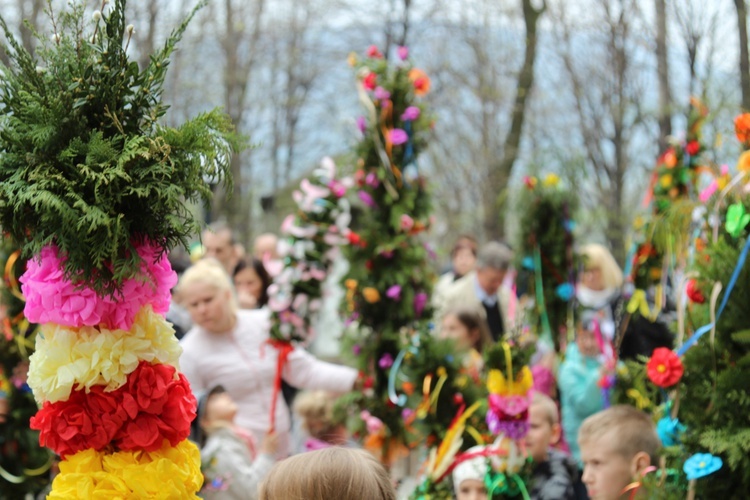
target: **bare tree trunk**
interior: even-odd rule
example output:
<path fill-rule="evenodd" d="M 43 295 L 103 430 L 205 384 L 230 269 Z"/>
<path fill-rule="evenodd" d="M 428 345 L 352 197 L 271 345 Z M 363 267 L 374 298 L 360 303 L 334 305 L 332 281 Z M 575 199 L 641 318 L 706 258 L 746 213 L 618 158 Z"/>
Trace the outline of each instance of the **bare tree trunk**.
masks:
<path fill-rule="evenodd" d="M 485 237 L 493 239 L 502 238 L 505 234 L 505 219 L 503 213 L 503 202 L 502 191 L 506 188 L 519 152 L 528 99 L 534 83 L 534 66 L 537 48 L 537 21 L 546 8 L 546 2 L 542 2 L 542 8 L 536 9 L 532 4 L 532 0 L 522 0 L 523 13 L 526 30 L 526 41 L 524 62 L 519 73 L 516 89 L 516 94 L 512 111 L 510 127 L 505 138 L 502 156 L 496 165 L 493 165 L 489 173 L 488 185 L 490 190 L 489 198 L 485 199 L 485 210 L 484 219 Z"/>
<path fill-rule="evenodd" d="M 735 6 L 737 11 L 738 23 L 738 29 L 740 49 L 739 54 L 740 59 L 739 64 L 741 81 L 742 97 L 742 106 L 745 111 L 750 111 L 750 57 L 748 53 L 747 9 L 745 0 L 735 0 Z"/>
<path fill-rule="evenodd" d="M 668 35 L 667 26 L 666 0 L 655 0 L 657 29 L 656 32 L 656 46 L 657 68 L 659 84 L 659 113 L 658 117 L 659 127 L 659 150 L 664 151 L 667 147 L 667 137 L 671 136 L 672 130 L 671 122 L 672 114 L 672 100 L 669 75 L 668 53 L 667 46 Z"/>

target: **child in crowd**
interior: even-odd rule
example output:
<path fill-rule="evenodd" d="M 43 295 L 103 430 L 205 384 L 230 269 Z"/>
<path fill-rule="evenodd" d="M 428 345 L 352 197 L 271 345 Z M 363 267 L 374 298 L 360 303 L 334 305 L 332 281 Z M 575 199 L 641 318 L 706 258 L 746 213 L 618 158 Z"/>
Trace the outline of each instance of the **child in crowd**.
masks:
<path fill-rule="evenodd" d="M 205 480 L 204 486 L 200 493 L 203 499 L 252 499 L 257 498 L 258 485 L 272 468 L 277 450 L 277 437 L 271 433 L 267 435 L 256 454 L 255 445 L 252 435 L 234 425 L 234 419 L 237 412 L 237 406 L 222 386 L 216 386 L 199 397 L 197 416 L 193 424 L 193 432 L 191 438 L 201 447 L 201 458 Z"/>
<path fill-rule="evenodd" d="M 622 497 L 628 484 L 639 481 L 652 465 L 658 463 L 657 454 L 660 447 L 660 441 L 650 416 L 634 407 L 623 405 L 617 405 L 609 408 L 586 419 L 580 427 L 578 440 L 584 465 L 583 480 L 591 500 L 615 500 Z"/>
<path fill-rule="evenodd" d="M 581 457 L 577 442 L 578 431 L 584 419 L 603 409 L 604 405 L 604 399 L 600 382 L 606 371 L 595 332 L 596 312 L 590 311 L 584 311 L 578 326 L 576 340 L 567 347 L 565 358 L 559 370 L 558 379 L 562 416 L 562 425 L 566 441 L 569 446 L 572 455 L 581 467 Z"/>
<path fill-rule="evenodd" d="M 454 339 L 459 349 L 465 349 L 467 353 L 464 359 L 464 365 L 472 377 L 478 380 L 483 364 L 482 351 L 493 342 L 486 322 L 478 309 L 451 309 L 443 317 L 440 332 L 440 337 Z"/>
<path fill-rule="evenodd" d="M 372 455 L 362 450 L 339 447 L 331 447 L 293 456 L 276 464 L 260 487 L 259 496 L 260 500 L 285 500 L 294 499 L 317 500 L 395 500 L 396 492 L 387 471 Z"/>
<path fill-rule="evenodd" d="M 530 487 L 530 497 L 535 500 L 571 500 L 575 498 L 574 484 L 578 477 L 577 467 L 574 460 L 562 452 L 551 447 L 557 444 L 561 436 L 561 427 L 559 423 L 558 410 L 554 401 L 549 397 L 539 392 L 534 392 L 529 410 L 529 430 L 525 438 L 528 455 L 532 458 L 534 466 Z"/>
<path fill-rule="evenodd" d="M 488 495 L 484 480 L 488 470 L 488 459 L 483 456 L 478 456 L 464 461 L 457 465 L 453 471 L 452 476 L 456 500 L 486 500 Z M 468 453 L 484 451 L 484 446 L 475 446 L 467 451 Z"/>
<path fill-rule="evenodd" d="M 333 446 L 341 446 L 347 442 L 346 428 L 342 423 L 334 421 L 333 409 L 336 398 L 333 394 L 323 391 L 308 391 L 300 394 L 296 397 L 293 407 L 294 411 L 301 419 L 303 429 L 309 436 L 305 443 L 305 451 L 312 451 Z"/>

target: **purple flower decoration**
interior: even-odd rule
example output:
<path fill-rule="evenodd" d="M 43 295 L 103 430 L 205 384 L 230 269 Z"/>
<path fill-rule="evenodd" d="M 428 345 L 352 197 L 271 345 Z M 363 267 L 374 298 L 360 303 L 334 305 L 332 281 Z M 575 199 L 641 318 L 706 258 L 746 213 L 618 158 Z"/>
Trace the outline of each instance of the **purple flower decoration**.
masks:
<path fill-rule="evenodd" d="M 375 88 L 374 93 L 375 98 L 379 100 L 386 100 L 390 98 L 391 94 L 381 86 L 379 86 Z"/>
<path fill-rule="evenodd" d="M 404 46 L 399 46 L 397 50 L 397 54 L 399 58 L 399 59 L 403 61 L 407 59 L 409 55 L 409 51 L 408 47 Z"/>
<path fill-rule="evenodd" d="M 393 129 L 389 132 L 390 140 L 393 145 L 401 145 L 408 142 L 409 138 L 408 134 L 402 129 Z"/>
<path fill-rule="evenodd" d="M 359 199 L 368 206 L 372 208 L 376 208 L 378 206 L 377 205 L 370 194 L 364 191 L 359 191 L 358 194 Z"/>
<path fill-rule="evenodd" d="M 371 173 L 368 173 L 365 179 L 365 183 L 369 186 L 376 188 L 378 187 L 380 183 L 378 179 L 376 174 L 373 172 L 369 172 Z"/>
<path fill-rule="evenodd" d="M 360 116 L 356 119 L 356 123 L 358 128 L 362 134 L 364 134 L 366 130 L 366 126 L 367 126 L 366 120 L 363 116 Z"/>
<path fill-rule="evenodd" d="M 381 356 L 381 357 L 378 362 L 379 367 L 384 370 L 390 368 L 393 364 L 394 360 L 391 354 L 390 353 L 386 353 Z"/>
<path fill-rule="evenodd" d="M 412 409 L 408 408 L 404 408 L 401 413 L 402 418 L 405 420 L 407 420 L 413 416 L 414 412 Z"/>
<path fill-rule="evenodd" d="M 414 310 L 417 317 L 421 316 L 424 310 L 428 300 L 428 295 L 424 292 L 420 292 L 415 295 L 413 303 Z"/>
<path fill-rule="evenodd" d="M 359 355 L 360 354 L 362 349 L 360 345 L 356 344 L 352 346 L 352 351 L 355 355 Z"/>
<path fill-rule="evenodd" d="M 387 291 L 386 292 L 386 296 L 391 299 L 395 301 L 399 301 L 401 298 L 401 291 L 402 289 L 400 285 L 394 285 L 390 287 L 389 287 Z"/>
<path fill-rule="evenodd" d="M 516 420 L 510 421 L 501 420 L 496 413 L 492 411 L 488 411 L 486 417 L 487 424 L 491 433 L 496 435 L 501 433 L 505 434 L 508 438 L 516 440 L 524 437 L 528 431 L 528 423 L 526 420 L 520 421 Z"/>
<path fill-rule="evenodd" d="M 385 250 L 380 253 L 380 255 L 387 259 L 389 259 L 393 258 L 394 253 L 393 250 Z"/>
<path fill-rule="evenodd" d="M 402 121 L 416 121 L 419 117 L 421 112 L 419 107 L 415 106 L 408 106 L 405 110 L 401 116 Z"/>

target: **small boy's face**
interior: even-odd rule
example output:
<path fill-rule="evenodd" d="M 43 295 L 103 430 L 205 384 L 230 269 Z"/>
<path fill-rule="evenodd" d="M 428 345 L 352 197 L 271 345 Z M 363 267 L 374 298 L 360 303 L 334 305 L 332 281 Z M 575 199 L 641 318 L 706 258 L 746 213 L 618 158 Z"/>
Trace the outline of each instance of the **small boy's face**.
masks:
<path fill-rule="evenodd" d="M 237 410 L 237 406 L 227 392 L 221 392 L 210 397 L 206 405 L 206 412 L 203 420 L 206 424 L 210 424 L 220 422 L 226 422 L 233 423 Z"/>
<path fill-rule="evenodd" d="M 581 355 L 589 357 L 596 357 L 600 352 L 596 337 L 593 331 L 579 327 L 576 339 L 576 344 Z"/>
<path fill-rule="evenodd" d="M 586 486 L 590 500 L 616 500 L 620 497 L 624 488 L 631 482 L 636 472 L 633 467 L 633 461 L 628 459 L 617 450 L 614 435 L 608 433 L 598 438 L 593 438 L 580 442 L 581 457 L 584 464 L 584 470 L 582 480 Z"/>
<path fill-rule="evenodd" d="M 487 500 L 487 491 L 483 482 L 476 479 L 466 479 L 461 482 L 458 489 L 456 500 Z"/>
<path fill-rule="evenodd" d="M 537 463 L 541 463 L 548 460 L 548 451 L 549 447 L 557 443 L 560 436 L 560 428 L 559 424 L 553 424 L 550 419 L 545 406 L 532 404 L 529 410 L 529 429 L 525 438 L 525 442 L 529 456 Z"/>

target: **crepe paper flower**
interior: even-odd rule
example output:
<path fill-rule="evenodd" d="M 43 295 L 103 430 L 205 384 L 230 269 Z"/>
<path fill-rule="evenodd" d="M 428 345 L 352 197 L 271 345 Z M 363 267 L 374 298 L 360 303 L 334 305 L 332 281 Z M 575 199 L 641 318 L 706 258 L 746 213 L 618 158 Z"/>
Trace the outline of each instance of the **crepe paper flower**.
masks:
<path fill-rule="evenodd" d="M 523 180 L 523 182 L 527 189 L 533 190 L 536 186 L 538 182 L 537 178 L 533 176 L 525 176 Z"/>
<path fill-rule="evenodd" d="M 543 186 L 553 188 L 558 186 L 560 182 L 560 177 L 553 173 L 551 173 L 546 175 L 543 181 Z"/>
<path fill-rule="evenodd" d="M 376 188 L 380 185 L 380 181 L 378 180 L 377 175 L 375 172 L 371 172 L 366 175 L 365 180 L 365 184 L 371 187 Z"/>
<path fill-rule="evenodd" d="M 376 303 L 380 301 L 380 294 L 378 290 L 372 287 L 366 287 L 362 290 L 362 294 L 366 302 L 372 304 Z"/>
<path fill-rule="evenodd" d="M 673 176 L 670 174 L 664 174 L 659 178 L 659 182 L 662 187 L 666 188 L 672 185 L 673 180 Z"/>
<path fill-rule="evenodd" d="M 564 223 L 564 229 L 569 233 L 573 233 L 576 227 L 576 222 L 573 220 L 566 220 Z"/>
<path fill-rule="evenodd" d="M 725 226 L 727 232 L 735 238 L 739 237 L 744 229 L 750 222 L 750 214 L 746 213 L 744 205 L 741 203 L 736 203 L 731 205 L 730 205 L 727 211 Z"/>
<path fill-rule="evenodd" d="M 376 45 L 370 45 L 367 50 L 366 53 L 367 57 L 372 58 L 378 59 L 382 59 L 383 55 L 380 51 Z"/>
<path fill-rule="evenodd" d="M 496 413 L 492 411 L 488 411 L 486 417 L 486 422 L 491 433 L 496 435 L 501 433 L 506 435 L 509 439 L 517 440 L 523 438 L 528 432 L 529 426 L 528 421 L 524 420 L 520 421 L 518 420 L 508 421 L 500 419 Z"/>
<path fill-rule="evenodd" d="M 517 417 L 528 411 L 529 407 L 529 398 L 526 396 L 503 396 L 496 394 L 489 394 L 489 405 L 491 410 L 499 414 L 503 414 L 512 417 Z"/>
<path fill-rule="evenodd" d="M 569 302 L 573 298 L 575 294 L 575 287 L 570 283 L 564 283 L 556 287 L 555 293 L 558 298 L 565 302 Z"/>
<path fill-rule="evenodd" d="M 401 415 L 402 419 L 407 420 L 408 420 L 413 417 L 415 412 L 412 409 L 408 408 L 404 408 L 401 413 Z"/>
<path fill-rule="evenodd" d="M 401 129 L 396 128 L 389 131 L 389 139 L 392 144 L 396 146 L 401 145 L 408 142 L 409 138 L 408 133 Z"/>
<path fill-rule="evenodd" d="M 750 172 L 750 151 L 744 151 L 740 156 L 737 163 L 737 170 L 740 172 L 746 173 Z M 718 186 L 723 189 L 723 186 Z"/>
<path fill-rule="evenodd" d="M 705 303 L 705 297 L 702 293 L 695 279 L 690 279 L 687 283 L 686 290 L 686 294 L 691 302 L 699 304 Z"/>
<path fill-rule="evenodd" d="M 362 349 L 360 345 L 356 344 L 352 346 L 352 350 L 353 354 L 357 356 L 360 354 Z"/>
<path fill-rule="evenodd" d="M 683 365 L 679 357 L 675 352 L 667 348 L 661 347 L 654 350 L 650 359 L 647 364 L 647 373 L 648 377 L 653 383 L 659 387 L 666 388 L 675 385 L 683 375 L 684 369 Z"/>
<path fill-rule="evenodd" d="M 750 113 L 744 113 L 737 116 L 734 121 L 735 129 L 735 133 L 737 138 L 741 143 L 746 144 L 750 141 Z"/>
<path fill-rule="evenodd" d="M 346 186 L 338 180 L 333 180 L 329 182 L 328 187 L 333 195 L 337 198 L 342 198 L 346 193 Z M 334 225 L 330 227 L 335 227 Z"/>
<path fill-rule="evenodd" d="M 409 106 L 404 111 L 401 116 L 401 121 L 414 121 L 418 119 L 421 113 L 420 108 L 416 106 Z"/>
<path fill-rule="evenodd" d="M 393 285 L 387 289 L 386 294 L 387 297 L 395 301 L 400 301 L 402 288 L 401 286 L 396 284 L 397 285 Z"/>
<path fill-rule="evenodd" d="M 685 151 L 688 155 L 693 156 L 697 155 L 700 152 L 701 146 L 699 142 L 695 140 L 692 140 L 687 143 L 685 147 Z"/>
<path fill-rule="evenodd" d="M 135 370 L 141 361 L 169 364 L 176 367 L 182 350 L 171 326 L 163 317 L 154 313 L 150 306 L 144 306 L 130 330 L 109 330 L 102 328 L 86 327 L 74 329 L 50 323 L 41 326 L 40 333 L 36 338 L 36 349 L 30 358 L 28 384 L 32 387 L 37 404 L 66 400 L 74 389 L 90 389 L 96 385 L 104 386 L 105 390 L 112 391 L 127 383 L 127 376 Z"/>
<path fill-rule="evenodd" d="M 681 436 L 686 430 L 686 428 L 677 418 L 673 418 L 666 416 L 658 421 L 656 428 L 657 433 L 664 447 L 665 446 L 674 446 L 680 444 Z"/>
<path fill-rule="evenodd" d="M 424 71 L 420 69 L 414 68 L 409 71 L 408 76 L 414 87 L 415 93 L 418 96 L 423 96 L 429 93 L 431 87 L 431 83 L 430 79 Z"/>
<path fill-rule="evenodd" d="M 428 300 L 428 295 L 424 292 L 420 292 L 415 294 L 413 304 L 415 314 L 417 318 L 421 317 L 426 305 Z"/>
<path fill-rule="evenodd" d="M 356 123 L 357 127 L 360 132 L 360 133 L 365 134 L 367 128 L 367 124 L 366 120 L 363 116 L 359 116 L 358 118 L 357 116 Z"/>
<path fill-rule="evenodd" d="M 380 86 L 377 86 L 374 91 L 374 97 L 377 99 L 382 101 L 390 99 L 391 94 L 387 90 Z"/>
<path fill-rule="evenodd" d="M 185 439 L 175 447 L 170 447 L 167 443 L 158 450 L 153 452 L 134 451 L 100 452 L 89 449 L 70 456 L 59 463 L 60 472 L 54 479 L 51 491 L 47 498 L 53 500 L 80 498 L 199 498 L 195 495 L 205 480 L 200 469 L 200 453 L 196 445 Z"/>
<path fill-rule="evenodd" d="M 670 169 L 674 168 L 677 164 L 677 157 L 673 148 L 669 148 L 661 157 L 658 161 L 663 164 L 666 168 Z"/>
<path fill-rule="evenodd" d="M 533 270 L 535 269 L 535 265 L 533 257 L 529 256 L 527 256 L 522 259 L 522 268 L 528 270 Z"/>
<path fill-rule="evenodd" d="M 347 61 L 347 62 L 351 68 L 352 67 L 356 65 L 358 61 L 357 54 L 353 51 L 348 54 Z"/>
<path fill-rule="evenodd" d="M 410 231 L 414 226 L 414 219 L 408 215 L 406 214 L 402 214 L 400 218 L 400 229 L 403 231 Z"/>
<path fill-rule="evenodd" d="M 155 245 L 148 243 L 136 244 L 136 250 L 142 261 L 139 276 L 124 280 L 120 294 L 100 297 L 92 288 L 76 286 L 64 277 L 63 268 L 65 259 L 54 245 L 47 246 L 34 258 L 28 261 L 26 271 L 19 279 L 26 302 L 24 309 L 25 316 L 31 323 L 55 323 L 63 326 L 78 327 L 103 325 L 107 328 L 129 330 L 143 305 L 150 304 L 154 312 L 162 315 L 167 312 L 171 298 L 170 290 L 177 283 L 177 275 L 172 269 L 167 256 Z"/>
<path fill-rule="evenodd" d="M 366 205 L 371 208 L 375 208 L 378 206 L 377 205 L 372 197 L 368 192 L 360 190 L 359 192 L 358 190 L 358 196 L 361 201 Z"/>
<path fill-rule="evenodd" d="M 384 353 L 380 358 L 378 362 L 378 366 L 382 369 L 384 370 L 389 368 L 393 365 L 394 361 L 394 360 L 393 356 L 389 353 Z"/>
<path fill-rule="evenodd" d="M 711 474 L 719 470 L 723 465 L 722 458 L 706 453 L 697 453 L 687 459 L 683 465 L 683 471 L 686 473 L 688 480 L 694 480 L 702 478 Z"/>
<path fill-rule="evenodd" d="M 363 78 L 363 87 L 367 90 L 374 90 L 377 85 L 377 74 L 373 72 L 368 72 Z"/>
<path fill-rule="evenodd" d="M 409 51 L 408 47 L 404 46 L 399 46 L 397 49 L 397 54 L 399 58 L 401 61 L 405 61 L 408 57 L 409 55 Z"/>

